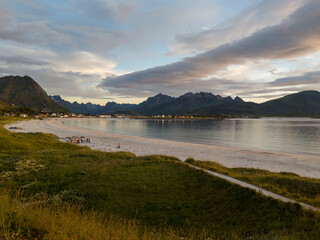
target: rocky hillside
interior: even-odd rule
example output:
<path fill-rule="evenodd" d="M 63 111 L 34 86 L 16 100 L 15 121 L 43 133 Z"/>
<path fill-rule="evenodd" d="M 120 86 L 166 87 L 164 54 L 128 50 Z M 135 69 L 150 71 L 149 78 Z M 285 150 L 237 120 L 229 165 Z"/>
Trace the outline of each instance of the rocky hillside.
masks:
<path fill-rule="evenodd" d="M 0 78 L 0 100 L 7 104 L 12 105 L 29 108 L 35 111 L 54 112 L 68 112 L 68 110 L 56 103 L 48 97 L 47 93 L 29 76 L 19 77 L 21 76 L 8 76 Z"/>

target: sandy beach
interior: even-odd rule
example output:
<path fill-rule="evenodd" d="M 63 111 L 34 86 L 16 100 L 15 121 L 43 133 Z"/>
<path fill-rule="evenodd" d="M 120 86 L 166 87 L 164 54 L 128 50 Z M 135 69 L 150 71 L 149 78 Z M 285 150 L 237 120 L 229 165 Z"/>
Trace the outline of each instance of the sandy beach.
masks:
<path fill-rule="evenodd" d="M 17 127 L 22 129 L 9 129 L 15 132 L 39 132 L 55 134 L 61 141 L 65 141 L 65 137 L 76 136 L 83 136 L 91 138 L 91 143 L 85 143 L 80 145 L 86 145 L 93 149 L 104 151 L 129 151 L 139 156 L 144 155 L 165 155 L 174 156 L 182 160 L 192 157 L 197 160 L 213 161 L 228 167 L 242 167 L 263 169 L 275 172 L 292 172 L 307 177 L 320 178 L 320 156 L 272 152 L 260 151 L 255 151 L 243 149 L 181 142 L 175 141 L 139 137 L 108 133 L 109 132 L 66 126 L 63 122 L 69 119 L 46 119 L 44 120 L 34 120 L 17 122 L 4 126 L 8 129 L 11 127 Z M 121 143 L 121 148 L 117 149 L 117 143 Z"/>

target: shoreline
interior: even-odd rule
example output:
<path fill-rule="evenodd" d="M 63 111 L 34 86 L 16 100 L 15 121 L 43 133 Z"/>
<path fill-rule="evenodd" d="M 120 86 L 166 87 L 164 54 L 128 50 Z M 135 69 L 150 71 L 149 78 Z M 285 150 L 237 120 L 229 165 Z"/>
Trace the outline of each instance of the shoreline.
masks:
<path fill-rule="evenodd" d="M 183 161 L 190 157 L 196 160 L 216 162 L 225 166 L 233 168 L 237 167 L 254 168 L 268 170 L 274 172 L 290 172 L 295 173 L 301 176 L 316 178 L 320 178 L 320 157 L 312 155 L 295 154 L 254 150 L 250 150 L 239 148 L 228 147 L 191 143 L 168 140 L 141 137 L 117 134 L 110 133 L 103 131 L 68 126 L 62 123 L 69 120 L 60 119 L 31 120 L 12 123 L 4 126 L 6 129 L 15 132 L 37 132 L 50 133 L 56 135 L 61 141 L 65 141 L 65 138 L 69 136 L 83 136 L 91 138 L 91 143 L 85 143 L 81 144 L 89 147 L 95 150 L 106 151 L 119 151 L 132 152 L 138 156 L 149 155 L 166 155 L 176 157 Z M 121 148 L 117 149 L 117 143 L 121 143 Z M 8 129 L 11 127 L 17 127 L 23 129 Z"/>

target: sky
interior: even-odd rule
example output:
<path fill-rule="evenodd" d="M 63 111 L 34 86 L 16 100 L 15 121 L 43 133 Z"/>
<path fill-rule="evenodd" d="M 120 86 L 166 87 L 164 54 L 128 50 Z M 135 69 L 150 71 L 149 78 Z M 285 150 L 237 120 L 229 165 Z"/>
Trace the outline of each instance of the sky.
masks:
<path fill-rule="evenodd" d="M 320 0 L 142 0 L 0 0 L 0 76 L 15 75 L 28 75 L 40 84 L 49 95 L 59 95 L 68 101 L 88 102 L 103 104 L 109 101 L 115 101 L 121 103 L 138 103 L 159 93 L 177 97 L 187 92 L 211 92 L 216 95 L 235 97 L 239 96 L 246 101 L 261 102 L 304 90 L 320 90 Z"/>

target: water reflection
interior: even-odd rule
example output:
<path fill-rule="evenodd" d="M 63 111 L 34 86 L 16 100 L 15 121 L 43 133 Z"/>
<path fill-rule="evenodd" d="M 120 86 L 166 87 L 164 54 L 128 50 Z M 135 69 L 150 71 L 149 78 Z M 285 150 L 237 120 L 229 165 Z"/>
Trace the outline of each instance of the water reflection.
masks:
<path fill-rule="evenodd" d="M 145 137 L 165 139 L 205 144 L 235 147 L 273 151 L 314 154 L 320 154 L 320 119 L 311 119 L 268 118 L 264 119 L 243 119 L 221 120 L 209 120 L 187 119 L 183 120 L 175 119 L 170 120 L 164 119 L 147 120 L 129 119 L 71 119 L 65 122 L 67 125 L 92 129 L 101 130 L 114 133 Z"/>

